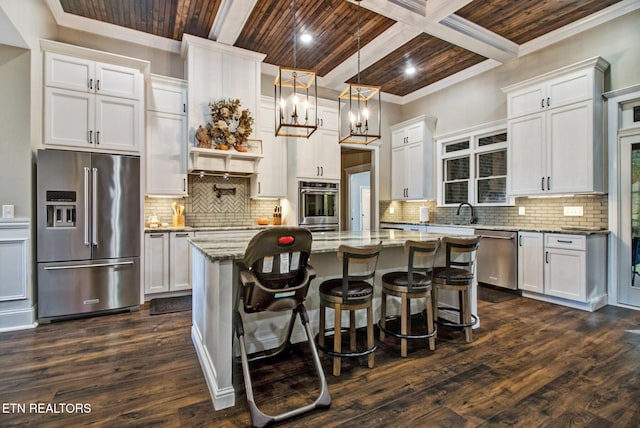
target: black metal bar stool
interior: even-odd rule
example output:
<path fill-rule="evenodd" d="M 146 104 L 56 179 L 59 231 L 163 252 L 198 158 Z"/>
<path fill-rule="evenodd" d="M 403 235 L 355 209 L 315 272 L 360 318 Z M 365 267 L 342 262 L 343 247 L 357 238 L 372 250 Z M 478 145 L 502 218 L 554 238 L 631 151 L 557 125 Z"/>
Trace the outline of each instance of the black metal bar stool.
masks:
<path fill-rule="evenodd" d="M 472 341 L 472 326 L 478 323 L 478 317 L 471 312 L 471 291 L 475 278 L 475 272 L 474 267 L 477 250 L 481 236 L 471 237 L 444 237 L 441 242 L 441 249 L 445 251 L 445 266 L 434 268 L 434 285 L 433 294 L 434 314 L 438 325 L 455 327 L 464 329 L 467 344 Z M 450 290 L 458 292 L 459 307 L 455 308 L 438 306 L 438 290 Z M 458 322 L 450 321 L 438 317 L 439 310 L 446 310 L 458 313 Z"/>
<path fill-rule="evenodd" d="M 307 229 L 280 227 L 261 231 L 252 238 L 247 247 L 244 260 L 238 264 L 240 287 L 236 294 L 234 316 L 234 327 L 240 347 L 242 367 L 247 399 L 253 425 L 259 427 L 296 416 L 320 407 L 329 407 L 331 399 L 320 359 L 316 348 L 304 302 L 311 280 L 315 278 L 315 271 L 308 263 L 312 240 L 311 232 Z M 253 393 L 249 363 L 261 359 L 274 356 L 286 350 L 289 346 L 294 323 L 298 314 L 303 326 L 319 382 L 319 394 L 316 400 L 304 406 L 275 415 L 268 415 L 261 411 L 256 404 Z M 278 347 L 248 355 L 244 340 L 243 315 L 264 311 L 278 312 L 291 311 L 291 317 L 285 329 L 287 336 Z"/>
<path fill-rule="evenodd" d="M 342 262 L 342 277 L 326 280 L 319 286 L 320 302 L 320 311 L 318 348 L 333 357 L 333 376 L 340 376 L 342 357 L 358 357 L 367 355 L 369 368 L 374 368 L 374 352 L 377 347 L 374 340 L 374 331 L 372 307 L 374 285 L 374 280 L 379 254 L 382 247 L 382 243 L 373 246 L 355 247 L 341 245 L 338 250 L 338 257 Z M 367 313 L 367 339 L 366 348 L 362 350 L 357 350 L 355 310 L 366 309 Z M 349 311 L 349 351 L 343 351 L 341 346 L 342 336 L 342 310 Z M 334 309 L 334 328 L 325 328 L 326 308 Z M 333 347 L 329 348 L 325 346 L 326 335 L 327 332 L 333 332 Z"/>
<path fill-rule="evenodd" d="M 435 339 L 437 332 L 434 326 L 432 299 L 432 285 L 433 271 L 436 254 L 440 244 L 440 239 L 430 241 L 415 241 L 409 240 L 405 242 L 404 250 L 408 257 L 407 271 L 396 271 L 384 274 L 382 278 L 381 311 L 381 317 L 378 323 L 380 331 L 380 340 L 385 340 L 385 333 L 400 338 L 401 343 L 401 357 L 407 357 L 407 339 L 428 339 L 429 349 L 435 351 Z M 424 311 L 425 325 L 426 329 L 421 332 L 411 332 L 411 301 L 415 299 L 424 299 L 425 307 Z M 387 296 L 399 297 L 401 302 L 400 315 L 387 315 Z M 400 318 L 400 331 L 387 328 L 387 321 L 394 320 Z M 420 311 L 419 316 L 423 317 L 423 311 Z"/>

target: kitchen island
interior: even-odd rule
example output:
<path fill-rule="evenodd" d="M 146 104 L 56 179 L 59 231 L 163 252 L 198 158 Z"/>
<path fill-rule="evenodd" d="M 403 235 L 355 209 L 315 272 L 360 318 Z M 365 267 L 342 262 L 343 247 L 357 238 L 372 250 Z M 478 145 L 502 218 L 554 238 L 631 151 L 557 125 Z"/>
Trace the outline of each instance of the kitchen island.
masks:
<path fill-rule="evenodd" d="M 217 238 L 191 238 L 191 248 L 193 297 L 192 312 L 193 321 L 191 335 L 216 410 L 233 406 L 235 402 L 235 393 L 232 381 L 233 337 L 232 319 L 234 296 L 237 289 L 237 271 L 236 262 L 242 259 L 252 234 L 245 233 Z M 375 283 L 377 288 L 381 283 L 381 275 L 392 270 L 406 269 L 406 256 L 403 250 L 406 239 L 425 241 L 441 238 L 441 234 L 396 230 L 384 230 L 365 232 L 314 232 L 310 262 L 318 274 L 311 284 L 305 305 L 308 311 L 312 329 L 317 329 L 319 316 L 319 297 L 316 288 L 325 278 L 341 276 L 341 266 L 335 253 L 340 245 L 360 246 L 381 243 L 383 247 L 379 261 Z M 285 325 L 291 314 L 262 312 L 251 316 L 251 321 L 245 324 L 245 338 L 248 344 L 248 353 L 277 346 L 281 341 L 280 326 Z M 291 340 L 297 342 L 306 339 L 301 324 L 297 322 Z M 453 296 L 442 292 L 440 298 L 440 305 L 455 306 Z M 472 312 L 477 313 L 476 297 L 477 293 L 475 285 L 472 291 Z M 374 320 L 379 317 L 379 296 L 374 297 Z M 365 326 L 364 312 L 356 318 L 357 326 Z M 390 302 L 389 313 L 399 313 L 399 307 Z M 327 316 L 327 328 L 333 327 L 333 317 L 331 313 Z"/>

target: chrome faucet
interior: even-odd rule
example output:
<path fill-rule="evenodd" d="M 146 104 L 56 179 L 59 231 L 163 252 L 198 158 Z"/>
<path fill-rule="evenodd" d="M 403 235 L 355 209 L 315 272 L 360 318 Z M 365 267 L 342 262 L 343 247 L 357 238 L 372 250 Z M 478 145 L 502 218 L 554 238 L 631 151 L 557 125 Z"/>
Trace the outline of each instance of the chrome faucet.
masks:
<path fill-rule="evenodd" d="M 460 209 L 465 205 L 469 206 L 469 207 L 471 211 L 469 221 L 468 225 L 469 224 L 475 224 L 477 220 L 476 216 L 475 218 L 475 213 L 474 208 L 471 204 L 467 202 L 464 202 L 459 204 L 456 215 L 460 216 Z"/>

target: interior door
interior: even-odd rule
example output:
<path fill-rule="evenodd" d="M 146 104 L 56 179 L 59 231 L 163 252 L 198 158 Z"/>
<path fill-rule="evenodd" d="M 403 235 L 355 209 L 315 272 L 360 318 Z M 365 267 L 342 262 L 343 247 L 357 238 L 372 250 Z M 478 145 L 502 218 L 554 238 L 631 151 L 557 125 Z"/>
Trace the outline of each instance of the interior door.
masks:
<path fill-rule="evenodd" d="M 371 231 L 370 205 L 371 207 L 371 192 L 370 187 L 362 187 L 360 190 L 361 225 L 361 231 Z"/>
<path fill-rule="evenodd" d="M 619 303 L 640 307 L 640 133 L 619 137 L 620 151 L 620 212 L 621 232 L 619 250 L 618 297 Z"/>

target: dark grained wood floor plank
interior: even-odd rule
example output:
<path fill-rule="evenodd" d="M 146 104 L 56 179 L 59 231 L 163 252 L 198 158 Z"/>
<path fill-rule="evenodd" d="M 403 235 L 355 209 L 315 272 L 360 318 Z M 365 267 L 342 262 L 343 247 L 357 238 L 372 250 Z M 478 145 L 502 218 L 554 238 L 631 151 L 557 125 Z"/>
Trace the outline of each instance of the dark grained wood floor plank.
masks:
<path fill-rule="evenodd" d="M 280 424 L 284 427 L 372 427 L 403 426 L 456 427 L 607 426 L 640 427 L 640 312 L 612 306 L 590 313 L 492 291 L 478 302 L 482 326 L 474 331 L 474 342 L 466 345 L 460 332 L 441 327 L 436 351 L 429 351 L 424 343 L 410 342 L 408 358 L 400 358 L 398 340 L 389 337 L 376 351 L 376 368 L 368 369 L 364 361 L 345 361 L 340 378 L 331 376 L 331 359 L 322 358 L 333 401 L 332 406 Z M 54 323 L 31 330 L 0 334 L 0 403 L 90 403 L 91 414 L 38 414 L 0 413 L 0 426 L 81 427 L 146 426 L 177 427 L 242 427 L 250 425 L 240 365 L 234 365 L 234 384 L 237 390 L 236 407 L 215 412 L 190 338 L 191 312 L 149 316 L 147 307 L 137 312 Z M 306 346 L 295 347 L 291 359 L 276 359 L 254 364 L 254 394 L 263 407 L 275 411 L 312 401 L 318 389 Z"/>

